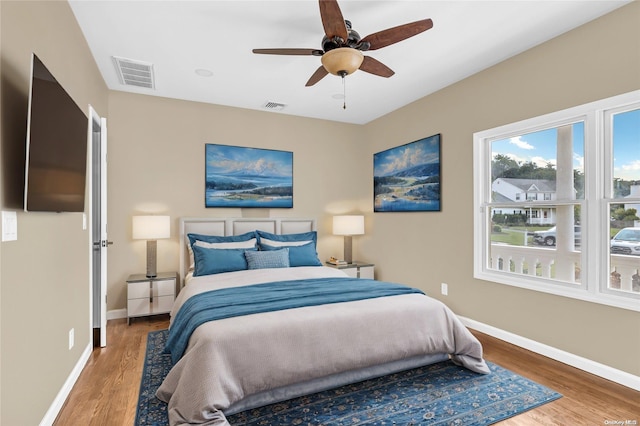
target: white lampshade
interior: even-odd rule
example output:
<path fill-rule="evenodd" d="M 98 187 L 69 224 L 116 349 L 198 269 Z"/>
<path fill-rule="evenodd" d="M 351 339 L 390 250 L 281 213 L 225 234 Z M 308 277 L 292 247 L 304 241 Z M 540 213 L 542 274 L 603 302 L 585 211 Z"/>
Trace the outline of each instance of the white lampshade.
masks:
<path fill-rule="evenodd" d="M 342 215 L 338 216 L 333 216 L 333 235 L 360 235 L 364 234 L 364 216 L 360 215 Z"/>
<path fill-rule="evenodd" d="M 170 237 L 170 216 L 133 216 L 133 239 L 139 239 L 152 240 L 168 238 Z"/>

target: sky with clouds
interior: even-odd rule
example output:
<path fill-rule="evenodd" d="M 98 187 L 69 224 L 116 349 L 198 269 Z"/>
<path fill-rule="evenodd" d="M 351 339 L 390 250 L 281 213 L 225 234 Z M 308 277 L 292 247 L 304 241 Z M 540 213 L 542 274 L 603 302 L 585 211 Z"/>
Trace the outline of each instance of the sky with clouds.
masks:
<path fill-rule="evenodd" d="M 272 176 L 276 177 L 292 175 L 292 153 L 285 151 L 270 150 L 211 144 L 206 144 L 206 153 L 207 173 L 234 175 L 242 174 L 264 176 Z"/>
<path fill-rule="evenodd" d="M 640 180 L 640 109 L 614 115 L 614 177 L 626 180 Z M 557 130 L 553 128 L 492 142 L 492 156 L 502 154 L 522 163 L 531 161 L 541 167 L 545 167 L 549 164 L 556 165 Z M 575 169 L 583 171 L 584 159 L 584 123 L 574 123 L 573 128 L 573 164 Z"/>
<path fill-rule="evenodd" d="M 436 135 L 394 148 L 374 154 L 374 176 L 387 176 L 419 165 L 435 163 L 439 162 L 440 154 L 440 135 Z"/>

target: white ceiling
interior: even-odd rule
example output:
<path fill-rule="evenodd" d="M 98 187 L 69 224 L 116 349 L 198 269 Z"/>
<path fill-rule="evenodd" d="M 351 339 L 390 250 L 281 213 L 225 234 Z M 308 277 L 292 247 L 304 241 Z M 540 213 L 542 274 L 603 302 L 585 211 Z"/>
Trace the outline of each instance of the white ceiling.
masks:
<path fill-rule="evenodd" d="M 366 123 L 611 11 L 629 2 L 625 0 L 451 1 L 374 1 L 338 0 L 343 15 L 363 37 L 381 30 L 430 17 L 434 23 L 433 29 L 391 46 L 366 53 L 390 67 L 397 74 L 387 79 L 359 71 L 345 78 L 346 107 L 343 111 L 343 85 L 340 77 L 329 75 L 311 88 L 304 85 L 320 64 L 320 57 L 311 56 L 255 55 L 252 48 L 320 48 L 324 33 L 316 0 L 262 1 L 173 1 L 71 0 L 70 4 L 109 89 L 172 98 L 259 110 L 268 102 L 284 103 L 287 107 L 279 113 L 361 124 Z M 120 84 L 111 56 L 150 62 L 154 66 L 155 90 Z M 199 69 L 210 70 L 213 75 L 205 78 L 195 73 Z"/>

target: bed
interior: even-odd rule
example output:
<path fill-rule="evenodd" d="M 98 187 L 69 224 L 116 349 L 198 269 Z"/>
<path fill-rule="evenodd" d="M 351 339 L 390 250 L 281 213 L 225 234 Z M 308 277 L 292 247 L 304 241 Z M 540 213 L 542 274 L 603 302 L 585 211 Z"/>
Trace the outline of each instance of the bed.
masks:
<path fill-rule="evenodd" d="M 490 372 L 483 358 L 480 344 L 446 305 L 410 287 L 377 281 L 350 278 L 340 270 L 321 265 L 316 253 L 316 225 L 313 219 L 205 219 L 183 218 L 180 222 L 180 271 L 184 283 L 172 310 L 168 345 L 174 364 L 157 393 L 158 398 L 168 403 L 169 424 L 228 425 L 226 415 L 351 383 L 449 359 L 478 373 L 486 374 Z"/>

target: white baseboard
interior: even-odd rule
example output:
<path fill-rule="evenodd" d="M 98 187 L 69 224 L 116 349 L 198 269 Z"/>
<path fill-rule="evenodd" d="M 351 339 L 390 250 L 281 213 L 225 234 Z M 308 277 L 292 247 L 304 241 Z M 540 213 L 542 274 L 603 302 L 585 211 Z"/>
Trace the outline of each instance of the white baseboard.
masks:
<path fill-rule="evenodd" d="M 89 359 L 92 351 L 91 341 L 86 347 L 79 359 L 49 408 L 40 423 L 40 426 L 48 426 L 52 425 L 71 391 L 78 378 Z"/>
<path fill-rule="evenodd" d="M 107 320 L 126 318 L 127 318 L 127 309 L 118 309 L 114 310 L 111 310 L 107 312 Z"/>
<path fill-rule="evenodd" d="M 545 356 L 590 373 L 636 390 L 640 391 L 640 377 L 597 362 L 521 336 L 468 318 L 459 316 L 464 325 L 470 328 L 508 342 L 531 351 Z"/>

